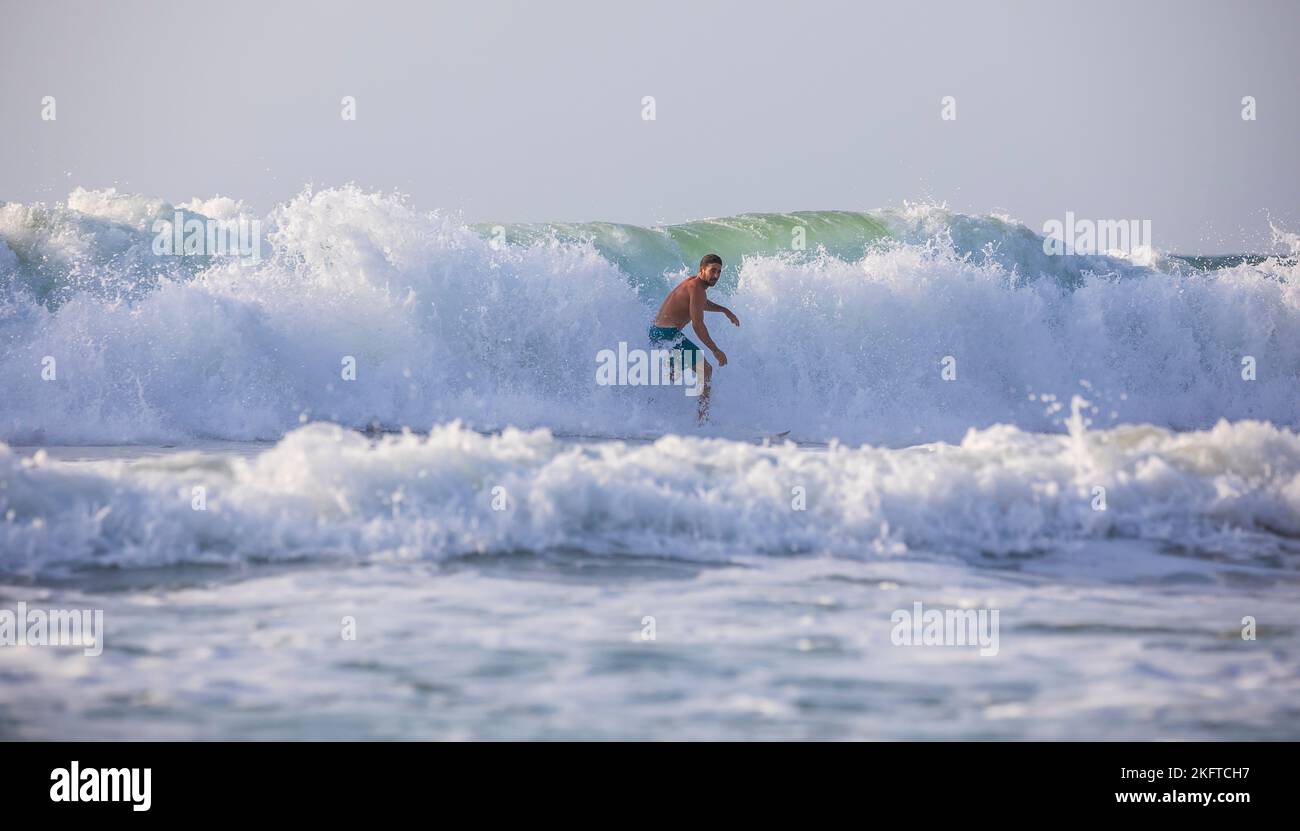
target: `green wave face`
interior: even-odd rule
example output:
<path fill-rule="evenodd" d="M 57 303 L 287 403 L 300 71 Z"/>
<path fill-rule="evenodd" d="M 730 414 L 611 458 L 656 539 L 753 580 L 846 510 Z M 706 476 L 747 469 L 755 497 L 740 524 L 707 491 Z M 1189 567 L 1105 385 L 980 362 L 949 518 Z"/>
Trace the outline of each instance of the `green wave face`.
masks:
<path fill-rule="evenodd" d="M 1007 273 L 1009 282 L 1022 283 L 1048 279 L 1068 291 L 1082 286 L 1090 274 L 1141 275 L 1156 271 L 1171 273 L 1202 272 L 1264 261 L 1268 255 L 1221 257 L 1168 255 L 1139 264 L 1105 254 L 1054 255 L 1044 252 L 1044 235 L 1004 217 L 980 215 L 966 215 L 939 208 L 924 207 L 918 210 L 882 208 L 867 212 L 841 211 L 809 211 L 786 213 L 751 213 L 652 227 L 612 223 L 525 223 L 471 226 L 478 234 L 512 245 L 555 243 L 587 243 L 622 271 L 645 303 L 657 303 L 671 286 L 687 274 L 694 273 L 702 256 L 713 252 L 724 258 L 720 295 L 733 293 L 744 257 L 777 256 L 796 262 L 823 255 L 854 263 L 884 243 L 927 246 L 935 242 L 949 247 L 955 255 L 979 262 L 993 262 Z"/>
<path fill-rule="evenodd" d="M 746 255 L 805 257 L 825 253 L 841 259 L 859 259 L 870 246 L 892 235 L 882 218 L 865 213 L 842 211 L 812 211 L 788 213 L 754 213 L 654 227 L 612 223 L 517 223 L 505 225 L 477 224 L 473 229 L 489 238 L 504 232 L 504 243 L 529 245 L 553 239 L 564 243 L 587 242 L 630 277 L 639 295 L 647 299 L 657 299 L 684 273 L 694 273 L 702 256 L 715 252 L 725 261 L 722 282 L 724 292 L 734 286 L 741 262 Z"/>

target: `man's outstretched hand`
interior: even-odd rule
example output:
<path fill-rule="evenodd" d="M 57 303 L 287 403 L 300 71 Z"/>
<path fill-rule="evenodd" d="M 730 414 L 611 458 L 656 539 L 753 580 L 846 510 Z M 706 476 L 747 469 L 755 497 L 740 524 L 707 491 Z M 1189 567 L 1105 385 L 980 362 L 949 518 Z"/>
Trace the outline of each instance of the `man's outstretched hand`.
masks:
<path fill-rule="evenodd" d="M 720 350 L 715 350 L 714 355 L 720 367 L 727 365 L 728 361 L 726 354 Z"/>
<path fill-rule="evenodd" d="M 737 316 L 728 309 L 725 314 L 732 324 L 738 327 L 740 326 L 740 322 Z"/>

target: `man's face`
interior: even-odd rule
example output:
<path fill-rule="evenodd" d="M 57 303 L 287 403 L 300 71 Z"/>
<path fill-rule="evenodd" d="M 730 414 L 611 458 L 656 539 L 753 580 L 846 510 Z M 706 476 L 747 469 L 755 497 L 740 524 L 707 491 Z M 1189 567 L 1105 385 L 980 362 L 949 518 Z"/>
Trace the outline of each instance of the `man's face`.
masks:
<path fill-rule="evenodd" d="M 721 270 L 721 266 L 715 263 L 707 266 L 701 271 L 700 275 L 701 279 L 707 286 L 711 287 L 715 285 L 720 278 Z"/>

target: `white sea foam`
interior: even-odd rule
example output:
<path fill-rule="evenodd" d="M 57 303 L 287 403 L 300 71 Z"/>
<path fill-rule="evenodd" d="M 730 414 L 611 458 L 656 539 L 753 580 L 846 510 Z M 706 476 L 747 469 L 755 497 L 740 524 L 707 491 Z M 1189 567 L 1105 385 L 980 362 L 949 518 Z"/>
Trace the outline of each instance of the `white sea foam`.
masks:
<path fill-rule="evenodd" d="M 448 214 L 416 211 L 405 199 L 345 188 L 306 192 L 265 216 L 264 257 L 256 266 L 217 257 L 155 257 L 151 222 L 182 210 L 197 217 L 250 218 L 246 207 L 227 197 L 176 204 L 112 191 L 74 191 L 65 204 L 0 206 L 0 439 L 26 443 L 142 442 L 201 438 L 276 439 L 304 421 L 416 426 L 456 419 L 481 428 L 546 426 L 566 431 L 657 434 L 691 429 L 694 400 L 638 389 L 600 387 L 593 380 L 598 351 L 642 338 L 661 293 L 704 248 L 723 250 L 730 269 L 715 295 L 741 315 L 742 329 L 710 315 L 711 330 L 732 361 L 717 377 L 712 434 L 739 438 L 790 428 L 798 438 L 898 443 L 959 439 L 968 428 L 1010 423 L 1028 430 L 1062 430 L 1059 402 L 1080 391 L 1096 403 L 1096 425 L 1146 422 L 1186 430 L 1249 417 L 1295 427 L 1300 405 L 1300 299 L 1294 258 L 1203 271 L 1152 251 L 1137 259 L 1045 256 L 1037 233 L 1004 217 L 970 217 L 927 206 L 863 214 L 751 215 L 655 229 L 605 225 L 512 226 L 504 247 Z M 791 227 L 809 227 L 808 253 L 788 251 Z M 356 358 L 356 381 L 340 378 L 344 357 Z M 956 380 L 941 379 L 941 361 L 955 358 Z M 1244 381 L 1242 360 L 1255 360 L 1256 380 Z M 57 380 L 41 378 L 47 357 L 55 359 Z"/>
<path fill-rule="evenodd" d="M 543 430 L 484 435 L 456 423 L 436 427 L 427 437 L 410 434 L 374 439 L 331 425 L 308 425 L 251 460 L 183 452 L 157 459 L 71 463 L 52 460 L 42 452 L 26 459 L 0 445 L 0 567 L 10 573 L 39 573 L 74 565 L 160 566 L 178 562 L 230 563 L 290 558 L 434 559 L 474 553 L 565 549 L 612 555 L 656 555 L 703 561 L 808 553 L 851 557 L 1010 557 L 1111 538 L 1152 540 L 1254 562 L 1294 555 L 1300 528 L 1300 435 L 1260 422 L 1221 423 L 1208 431 L 1177 433 L 1149 426 L 1084 432 L 1077 430 L 1067 435 L 1031 434 L 1007 425 L 969 433 L 960 444 L 901 449 L 833 446 L 823 451 L 671 436 L 651 444 L 563 441 Z M 204 510 L 194 510 L 195 486 L 203 486 Z"/>

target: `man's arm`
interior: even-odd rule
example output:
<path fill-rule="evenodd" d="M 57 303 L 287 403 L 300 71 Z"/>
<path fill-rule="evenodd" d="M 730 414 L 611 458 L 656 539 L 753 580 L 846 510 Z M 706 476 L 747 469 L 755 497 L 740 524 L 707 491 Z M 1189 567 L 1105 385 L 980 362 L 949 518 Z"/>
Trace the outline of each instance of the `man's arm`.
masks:
<path fill-rule="evenodd" d="M 724 313 L 730 321 L 736 326 L 740 326 L 739 320 L 730 309 L 714 302 L 706 299 L 705 307 L 705 311 L 718 312 Z"/>
<path fill-rule="evenodd" d="M 694 331 L 706 347 L 712 351 L 720 366 L 725 366 L 727 362 L 726 355 L 713 341 L 704 323 L 703 313 L 708 303 L 703 287 L 694 284 L 688 291 L 690 317 Z"/>

